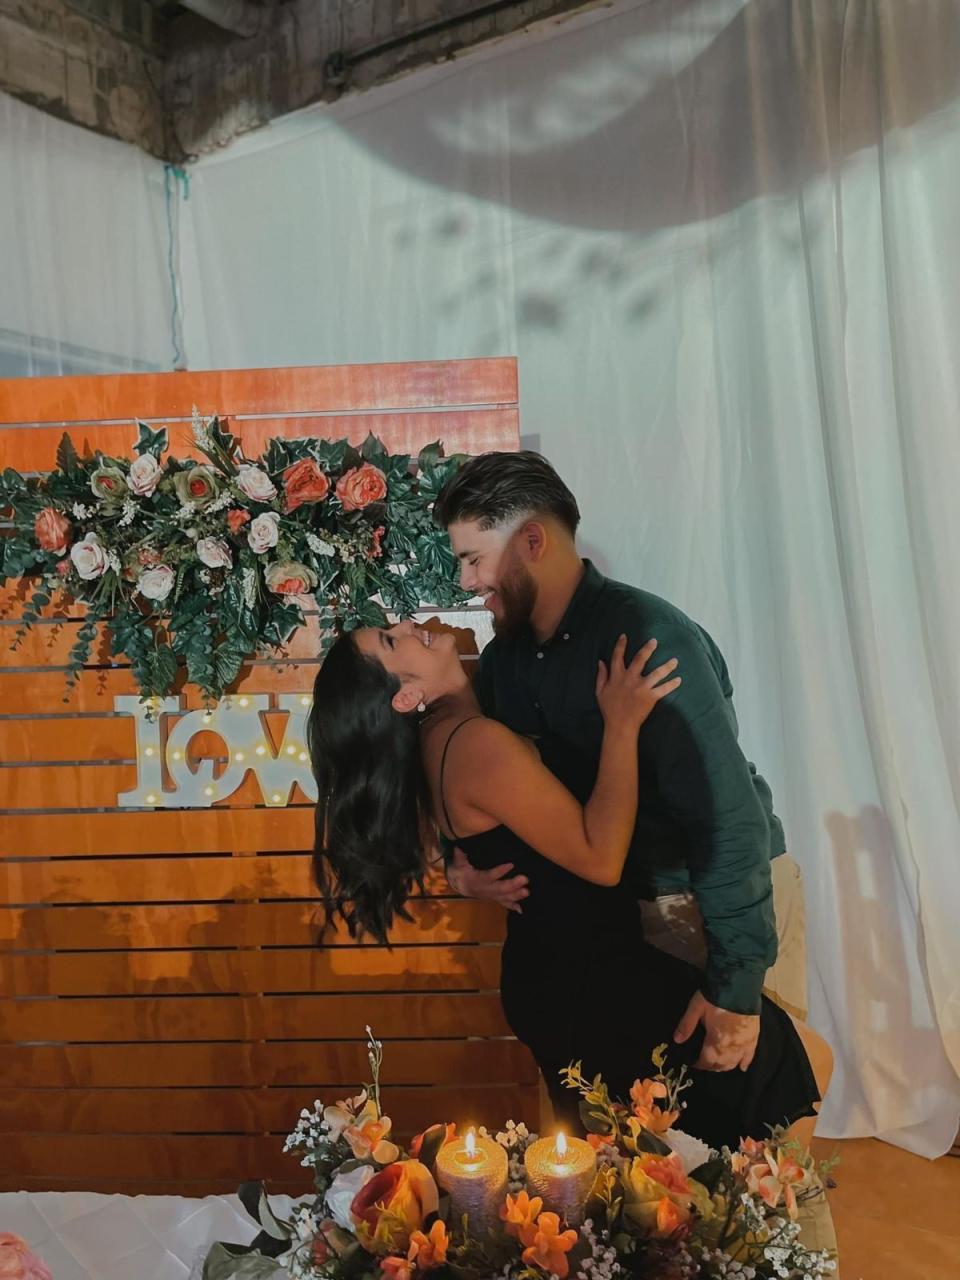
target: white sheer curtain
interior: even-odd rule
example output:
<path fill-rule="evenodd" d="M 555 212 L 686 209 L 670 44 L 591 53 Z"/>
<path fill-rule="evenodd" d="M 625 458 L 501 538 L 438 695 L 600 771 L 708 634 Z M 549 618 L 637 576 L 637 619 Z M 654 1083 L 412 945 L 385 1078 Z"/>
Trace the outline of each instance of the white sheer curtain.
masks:
<path fill-rule="evenodd" d="M 0 377 L 106 372 L 170 367 L 172 296 L 163 165 L 134 149 L 58 120 L 0 93 Z M 170 218 L 175 229 L 179 194 L 175 181 L 170 190 Z"/>
<path fill-rule="evenodd" d="M 960 203 L 960 9 L 950 0 L 709 0 L 626 4 L 330 109 L 293 118 L 195 167 L 184 266 L 189 351 L 196 367 L 519 354 L 523 427 L 579 493 L 585 518 L 585 548 L 611 572 L 673 598 L 716 635 L 735 670 L 744 746 L 771 780 L 807 885 L 812 1020 L 836 1046 L 837 1074 L 820 1123 L 826 1135 L 880 1134 L 926 1154 L 942 1153 L 955 1135 L 960 1104 L 960 820 L 960 692 L 958 554 L 960 268 L 955 239 Z"/>

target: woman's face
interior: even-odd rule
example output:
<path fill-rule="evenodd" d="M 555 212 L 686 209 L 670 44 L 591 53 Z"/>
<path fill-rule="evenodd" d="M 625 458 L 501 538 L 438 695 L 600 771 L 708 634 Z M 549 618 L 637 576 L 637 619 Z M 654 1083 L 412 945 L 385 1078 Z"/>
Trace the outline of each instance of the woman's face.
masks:
<path fill-rule="evenodd" d="M 447 632 L 437 632 L 405 621 L 391 628 L 362 628 L 355 633 L 355 643 L 366 656 L 374 658 L 401 682 L 400 704 L 394 699 L 398 710 L 409 710 L 405 703 L 415 696 L 414 707 L 421 702 L 428 702 L 446 692 L 461 679 L 461 668 L 454 634 Z"/>

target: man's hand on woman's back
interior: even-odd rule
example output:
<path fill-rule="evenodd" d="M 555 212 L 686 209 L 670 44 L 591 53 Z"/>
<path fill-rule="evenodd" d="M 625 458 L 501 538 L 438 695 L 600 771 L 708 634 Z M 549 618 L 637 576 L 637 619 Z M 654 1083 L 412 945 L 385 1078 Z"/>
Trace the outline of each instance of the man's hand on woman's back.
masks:
<path fill-rule="evenodd" d="M 446 867 L 447 881 L 454 893 L 471 898 L 495 901 L 509 910 L 522 913 L 521 901 L 529 895 L 527 876 L 522 875 L 511 876 L 513 863 L 505 863 L 487 870 L 475 869 L 460 849 L 456 847 Z"/>

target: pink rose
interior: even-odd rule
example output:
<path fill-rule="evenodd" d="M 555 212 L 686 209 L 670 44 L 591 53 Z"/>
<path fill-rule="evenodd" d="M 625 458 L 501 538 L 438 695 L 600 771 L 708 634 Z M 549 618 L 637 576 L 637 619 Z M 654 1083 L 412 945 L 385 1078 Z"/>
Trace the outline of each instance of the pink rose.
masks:
<path fill-rule="evenodd" d="M 385 476 L 379 469 L 368 463 L 345 473 L 338 482 L 336 488 L 336 495 L 345 511 L 361 510 L 374 502 L 380 501 L 386 496 L 387 488 Z"/>
<path fill-rule="evenodd" d="M 210 568 L 232 568 L 233 560 L 232 553 L 227 545 L 222 539 L 208 537 L 199 540 L 196 545 L 196 550 L 198 557 L 203 564 Z"/>
<path fill-rule="evenodd" d="M 88 581 L 101 577 L 109 567 L 107 555 L 96 532 L 90 532 L 81 540 L 75 543 L 70 552 L 70 557 L 81 579 Z"/>
<path fill-rule="evenodd" d="M 35 521 L 34 532 L 40 547 L 59 556 L 64 556 L 70 544 L 73 526 L 69 519 L 53 507 L 47 507 L 39 512 Z"/>
<path fill-rule="evenodd" d="M 279 530 L 280 516 L 275 512 L 265 512 L 253 519 L 247 532 L 248 543 L 252 551 L 257 554 L 261 554 L 267 550 L 276 546 L 279 538 Z"/>
<path fill-rule="evenodd" d="M 264 575 L 268 588 L 276 594 L 287 595 L 299 595 L 311 592 L 318 582 L 316 574 L 304 564 L 292 561 L 278 561 L 268 567 Z"/>
<path fill-rule="evenodd" d="M 52 1275 L 43 1262 L 32 1253 L 23 1238 L 4 1231 L 0 1236 L 0 1280 L 52 1280 Z"/>
<path fill-rule="evenodd" d="M 163 475 L 163 469 L 154 454 L 146 453 L 135 459 L 131 464 L 128 477 L 128 484 L 131 492 L 138 496 L 149 497 L 154 493 Z"/>
<path fill-rule="evenodd" d="M 168 597 L 176 582 L 176 574 L 172 568 L 166 565 L 161 564 L 157 567 L 145 570 L 138 579 L 137 589 L 144 598 L 157 602 L 162 602 Z"/>
<path fill-rule="evenodd" d="M 277 491 L 275 486 L 267 474 L 259 467 L 249 464 L 245 464 L 240 467 L 237 479 L 237 485 L 244 494 L 253 501 L 267 503 L 276 497 Z"/>

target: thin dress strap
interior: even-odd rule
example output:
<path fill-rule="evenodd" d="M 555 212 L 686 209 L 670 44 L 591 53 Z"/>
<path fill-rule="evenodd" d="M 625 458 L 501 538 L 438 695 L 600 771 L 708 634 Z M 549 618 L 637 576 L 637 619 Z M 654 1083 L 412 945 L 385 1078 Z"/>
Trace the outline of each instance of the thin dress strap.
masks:
<path fill-rule="evenodd" d="M 450 818 L 445 796 L 444 785 L 444 777 L 448 751 L 451 743 L 456 734 L 468 723 L 474 720 L 485 718 L 481 716 L 472 716 L 462 721 L 454 727 L 447 739 L 442 753 L 439 778 L 439 788 L 442 811 L 448 830 L 454 840 L 458 838 Z"/>

